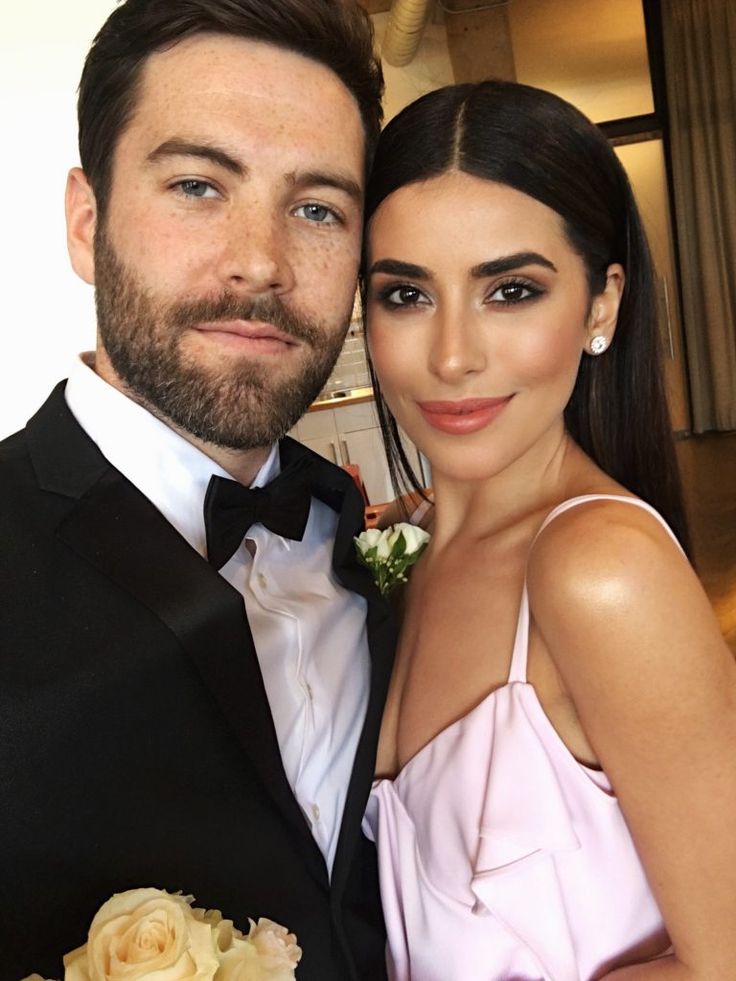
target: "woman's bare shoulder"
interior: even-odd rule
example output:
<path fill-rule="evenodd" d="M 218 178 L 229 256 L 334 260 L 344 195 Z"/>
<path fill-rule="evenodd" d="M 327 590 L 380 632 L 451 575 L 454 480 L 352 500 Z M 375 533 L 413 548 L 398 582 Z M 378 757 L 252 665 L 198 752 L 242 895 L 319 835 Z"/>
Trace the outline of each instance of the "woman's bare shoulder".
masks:
<path fill-rule="evenodd" d="M 630 501 L 595 500 L 573 507 L 556 517 L 538 536 L 530 554 L 527 576 L 530 606 L 534 620 L 563 679 L 575 689 L 574 677 L 587 676 L 598 683 L 626 683 L 645 668 L 654 677 L 687 675 L 689 666 L 697 675 L 710 656 L 721 663 L 725 647 L 712 608 L 695 572 L 663 521 L 649 510 L 635 504 Z"/>
<path fill-rule="evenodd" d="M 568 507 L 543 526 L 532 546 L 529 558 L 528 573 L 530 589 L 539 584 L 557 590 L 570 590 L 571 596 L 581 587 L 587 590 L 597 582 L 639 585 L 647 570 L 654 564 L 689 570 L 690 566 L 675 538 L 662 518 L 633 495 L 618 494 L 614 495 L 584 495 L 568 503 Z"/>
<path fill-rule="evenodd" d="M 631 498 L 624 500 L 593 500 L 582 502 L 558 515 L 541 531 L 530 552 L 527 575 L 530 604 L 535 621 L 546 638 L 559 669 L 564 671 L 564 661 L 580 650 L 606 650 L 620 639 L 650 632 L 653 626 L 665 629 L 673 622 L 672 605 L 675 600 L 691 619 L 708 623 L 709 632 L 713 632 L 712 611 L 693 569 L 663 520 Z"/>

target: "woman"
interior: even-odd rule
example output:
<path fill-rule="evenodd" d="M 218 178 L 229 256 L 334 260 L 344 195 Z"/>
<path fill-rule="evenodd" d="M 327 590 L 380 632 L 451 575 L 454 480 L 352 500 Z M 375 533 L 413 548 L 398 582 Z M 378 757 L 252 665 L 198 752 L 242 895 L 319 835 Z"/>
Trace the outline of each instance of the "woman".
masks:
<path fill-rule="evenodd" d="M 736 978 L 736 834 L 736 671 L 706 599 L 679 543 L 688 545 L 659 361 L 652 270 L 642 228 L 626 177 L 601 133 L 574 108 L 548 93 L 511 83 L 488 82 L 435 91 L 409 107 L 385 129 L 369 189 L 364 295 L 369 349 L 394 467 L 407 471 L 395 428 L 402 427 L 431 463 L 435 507 L 432 539 L 407 586 L 403 630 L 382 726 L 375 783 L 364 827 L 377 840 L 392 978 L 419 981 Z"/>

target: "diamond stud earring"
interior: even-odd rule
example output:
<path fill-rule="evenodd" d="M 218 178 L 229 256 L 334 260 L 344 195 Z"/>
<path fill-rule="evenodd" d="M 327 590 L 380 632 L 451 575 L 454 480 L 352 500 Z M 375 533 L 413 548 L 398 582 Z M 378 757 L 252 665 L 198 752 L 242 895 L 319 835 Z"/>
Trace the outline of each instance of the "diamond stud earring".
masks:
<path fill-rule="evenodd" d="M 606 350 L 608 341 L 604 336 L 599 334 L 593 336 L 590 342 L 590 351 L 592 355 L 600 355 Z"/>

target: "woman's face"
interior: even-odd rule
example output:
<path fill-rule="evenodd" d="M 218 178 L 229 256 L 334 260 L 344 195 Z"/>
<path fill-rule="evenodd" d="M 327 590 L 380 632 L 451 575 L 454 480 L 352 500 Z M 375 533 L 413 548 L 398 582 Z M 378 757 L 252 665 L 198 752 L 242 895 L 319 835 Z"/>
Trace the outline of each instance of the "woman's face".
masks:
<path fill-rule="evenodd" d="M 619 266 L 609 268 L 615 284 L 591 304 L 584 263 L 567 241 L 560 216 L 542 203 L 509 187 L 455 171 L 424 182 L 405 186 L 388 196 L 376 211 L 369 225 L 367 315 L 369 349 L 384 397 L 398 422 L 429 460 L 435 470 L 466 480 L 491 476 L 537 448 L 544 459 L 546 446 L 553 450 L 564 434 L 563 410 L 571 394 L 582 354 L 593 333 L 612 334 L 616 318 L 604 331 L 600 324 L 620 290 Z"/>

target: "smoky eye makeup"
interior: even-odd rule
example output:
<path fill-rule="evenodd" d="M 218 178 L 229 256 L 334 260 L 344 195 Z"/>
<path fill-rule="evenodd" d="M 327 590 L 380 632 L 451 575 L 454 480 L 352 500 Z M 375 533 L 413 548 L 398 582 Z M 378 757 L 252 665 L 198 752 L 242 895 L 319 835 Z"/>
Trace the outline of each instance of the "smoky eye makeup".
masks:
<path fill-rule="evenodd" d="M 370 299 L 388 310 L 411 309 L 428 302 L 426 294 L 417 286 L 408 282 L 399 282 L 393 281 L 376 286 L 372 286 L 370 292 Z"/>
<path fill-rule="evenodd" d="M 502 281 L 494 283 L 488 291 L 485 302 L 489 304 L 508 307 L 535 301 L 546 293 L 546 289 L 539 284 L 523 276 L 510 276 Z"/>

